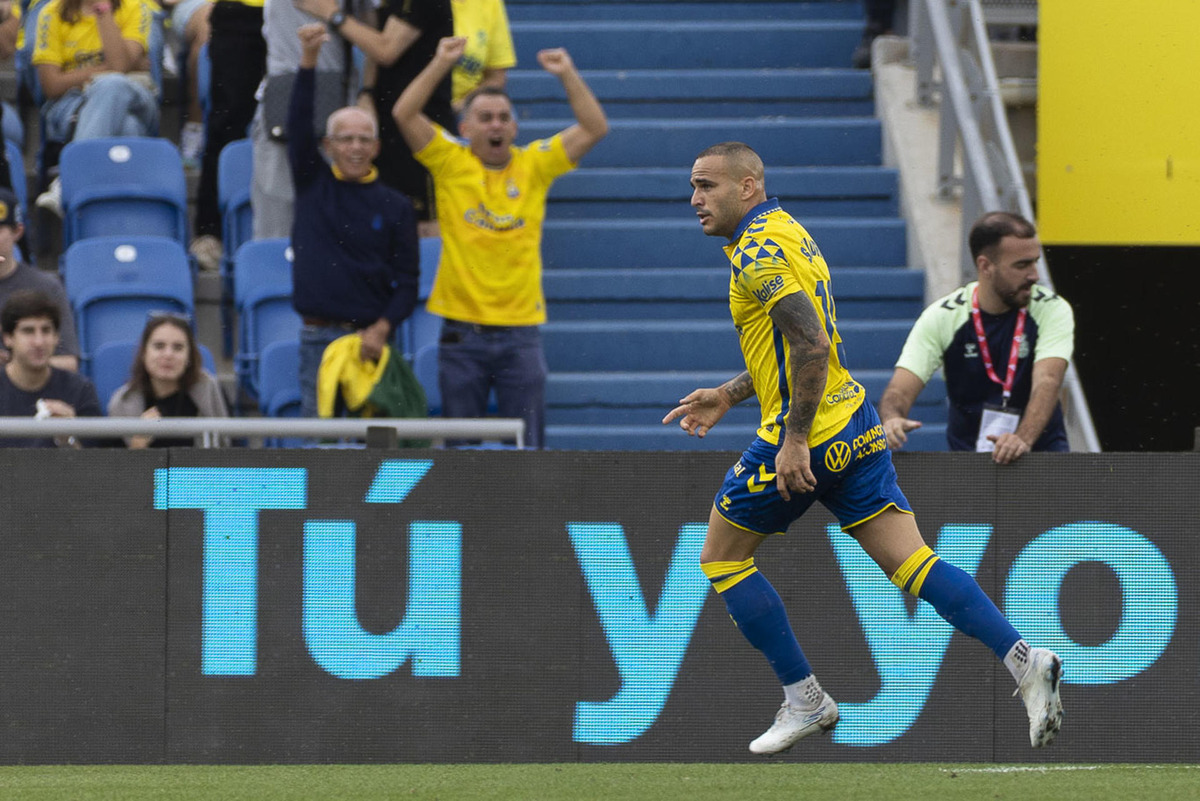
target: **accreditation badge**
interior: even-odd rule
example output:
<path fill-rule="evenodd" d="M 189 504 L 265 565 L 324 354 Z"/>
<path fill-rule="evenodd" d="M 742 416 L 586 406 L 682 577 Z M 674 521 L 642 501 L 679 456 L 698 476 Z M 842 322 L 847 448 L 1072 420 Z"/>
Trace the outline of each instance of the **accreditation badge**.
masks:
<path fill-rule="evenodd" d="M 998 436 L 1008 433 L 1015 433 L 1020 419 L 1020 413 L 1013 410 L 993 405 L 985 405 L 983 409 L 979 433 L 975 448 L 976 452 L 993 452 L 996 444 L 987 438 L 990 436 Z"/>

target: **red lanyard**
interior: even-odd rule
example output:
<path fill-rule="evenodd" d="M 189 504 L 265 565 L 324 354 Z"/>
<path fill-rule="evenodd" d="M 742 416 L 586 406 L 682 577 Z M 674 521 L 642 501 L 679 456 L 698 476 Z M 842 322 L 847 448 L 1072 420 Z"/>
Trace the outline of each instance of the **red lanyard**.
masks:
<path fill-rule="evenodd" d="M 1002 386 L 1002 406 L 1006 406 L 1012 393 L 1027 314 L 1025 307 L 1019 310 L 1012 341 L 1005 377 L 1003 381 L 996 374 L 987 341 L 978 301 L 978 285 L 973 290 L 971 302 L 971 314 L 981 354 L 989 379 Z"/>

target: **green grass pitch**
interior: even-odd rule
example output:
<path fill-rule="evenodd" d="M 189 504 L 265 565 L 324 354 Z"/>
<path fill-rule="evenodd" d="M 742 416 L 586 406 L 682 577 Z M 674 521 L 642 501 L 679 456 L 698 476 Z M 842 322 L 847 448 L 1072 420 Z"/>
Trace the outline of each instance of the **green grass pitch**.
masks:
<path fill-rule="evenodd" d="M 738 764 L 642 764 L 195 766 L 36 766 L 0 767 L 0 797 L 8 801 L 77 800 L 156 801 L 221 799 L 354 801 L 358 799 L 419 799 L 513 801 L 572 801 L 579 799 L 682 801 L 785 798 L 848 801 L 973 801 L 980 799 L 1095 801 L 1137 798 L 1170 801 L 1200 796 L 1200 765 L 1080 765 L 808 764 L 764 761 Z"/>

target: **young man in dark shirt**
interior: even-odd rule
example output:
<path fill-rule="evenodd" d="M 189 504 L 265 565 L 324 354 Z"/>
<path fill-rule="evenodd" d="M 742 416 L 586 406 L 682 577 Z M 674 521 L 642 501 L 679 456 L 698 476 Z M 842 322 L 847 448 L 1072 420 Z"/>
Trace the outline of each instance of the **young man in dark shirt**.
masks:
<path fill-rule="evenodd" d="M 45 417 L 69 418 L 87 416 L 101 416 L 101 410 L 94 386 L 79 374 L 53 367 L 50 360 L 58 343 L 60 323 L 59 309 L 52 299 L 43 293 L 35 291 L 23 291 L 12 294 L 0 312 L 0 330 L 11 358 L 0 372 L 0 416 Z M 47 437 L 38 438 L 0 438 L 0 447 L 79 447 L 74 437 Z"/>

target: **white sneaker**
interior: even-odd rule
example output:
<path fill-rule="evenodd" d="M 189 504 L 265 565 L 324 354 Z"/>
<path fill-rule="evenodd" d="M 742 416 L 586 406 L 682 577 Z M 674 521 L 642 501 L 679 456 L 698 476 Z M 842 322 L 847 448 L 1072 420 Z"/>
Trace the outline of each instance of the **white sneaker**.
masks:
<path fill-rule="evenodd" d="M 57 177 L 52 180 L 46 191 L 40 194 L 35 201 L 36 206 L 51 212 L 59 217 L 63 217 L 62 194 L 61 179 Z"/>
<path fill-rule="evenodd" d="M 817 732 L 827 732 L 835 727 L 839 719 L 838 706 L 828 693 L 824 693 L 820 705 L 813 709 L 804 709 L 792 706 L 785 701 L 777 713 L 773 725 L 762 735 L 750 743 L 749 749 L 752 753 L 766 755 L 779 753 L 790 748 L 801 739 Z"/>
<path fill-rule="evenodd" d="M 1056 654 L 1046 649 L 1034 648 L 1030 651 L 1029 665 L 1014 694 L 1021 693 L 1030 722 L 1030 739 L 1032 747 L 1038 748 L 1050 745 L 1061 728 L 1063 710 L 1059 691 L 1062 672 L 1062 661 Z"/>
<path fill-rule="evenodd" d="M 205 146 L 205 132 L 203 124 L 195 122 L 185 122 L 182 128 L 180 136 L 180 151 L 186 167 L 198 168 L 203 155 Z"/>

